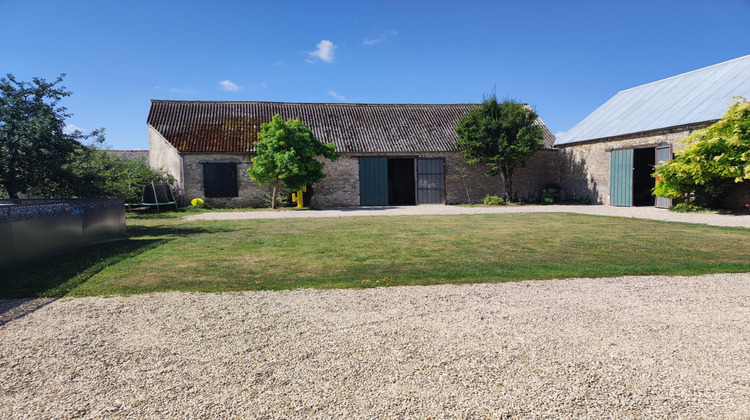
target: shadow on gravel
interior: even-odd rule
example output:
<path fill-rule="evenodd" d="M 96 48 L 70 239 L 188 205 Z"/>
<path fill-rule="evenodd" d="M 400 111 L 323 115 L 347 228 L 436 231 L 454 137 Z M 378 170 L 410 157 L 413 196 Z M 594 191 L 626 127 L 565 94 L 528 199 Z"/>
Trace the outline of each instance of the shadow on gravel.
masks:
<path fill-rule="evenodd" d="M 0 327 L 10 322 L 21 318 L 57 300 L 59 298 L 40 298 L 36 299 L 32 298 L 26 298 L 22 299 L 0 300 Z"/>

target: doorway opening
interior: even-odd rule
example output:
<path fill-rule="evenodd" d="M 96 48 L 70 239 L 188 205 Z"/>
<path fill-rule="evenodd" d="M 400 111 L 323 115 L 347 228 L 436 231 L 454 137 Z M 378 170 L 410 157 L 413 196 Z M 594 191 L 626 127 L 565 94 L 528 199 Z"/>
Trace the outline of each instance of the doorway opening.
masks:
<path fill-rule="evenodd" d="M 656 163 L 656 148 L 642 148 L 640 149 L 634 149 L 633 156 L 633 206 L 654 206 L 655 202 L 655 197 L 653 194 L 653 189 L 655 186 L 655 178 L 652 177 Z"/>
<path fill-rule="evenodd" d="M 416 205 L 414 158 L 388 158 L 388 201 L 389 205 Z"/>

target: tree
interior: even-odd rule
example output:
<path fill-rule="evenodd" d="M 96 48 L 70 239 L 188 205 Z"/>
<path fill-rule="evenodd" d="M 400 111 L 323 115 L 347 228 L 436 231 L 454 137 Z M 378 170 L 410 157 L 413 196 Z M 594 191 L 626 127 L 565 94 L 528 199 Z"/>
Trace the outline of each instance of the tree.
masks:
<path fill-rule="evenodd" d="M 467 115 L 460 120 L 455 129 L 459 137 L 455 145 L 461 149 L 468 164 L 484 164 L 489 168 L 485 175 L 489 177 L 501 175 L 504 183 L 506 201 L 510 201 L 513 197 L 512 177 L 519 164 L 529 159 L 542 148 L 544 139 L 543 131 L 536 123 L 538 116 L 534 110 L 523 104 L 512 100 L 506 100 L 500 103 L 494 94 L 488 98 L 485 98 L 479 107 L 471 109 Z"/>
<path fill-rule="evenodd" d="M 683 198 L 702 206 L 713 206 L 719 195 L 728 187 L 735 183 L 743 182 L 750 179 L 750 103 L 742 97 L 742 100 L 734 103 L 719 121 L 701 130 L 696 131 L 680 141 L 687 145 L 675 153 L 675 158 L 656 168 L 654 175 L 657 179 L 654 193 L 658 196 L 668 198 Z"/>
<path fill-rule="evenodd" d="M 7 74 L 7 78 L 0 78 L 0 184 L 6 191 L 10 198 L 18 198 L 18 193 L 28 193 L 45 196 L 52 196 L 63 188 L 66 177 L 63 169 L 70 160 L 77 147 L 81 146 L 79 140 L 92 136 L 97 137 L 103 136 L 102 131 L 96 131 L 87 136 L 79 131 L 72 133 L 64 133 L 65 118 L 69 117 L 66 108 L 59 105 L 61 99 L 72 94 L 63 87 L 58 87 L 65 75 L 63 74 L 51 83 L 41 78 L 34 78 L 31 83 L 17 81 L 11 74 Z"/>
<path fill-rule="evenodd" d="M 319 182 L 326 176 L 322 171 L 324 163 L 316 159 L 319 155 L 334 162 L 339 156 L 335 151 L 335 145 L 331 143 L 323 145 L 315 137 L 311 130 L 297 119 L 291 119 L 285 122 L 278 114 L 273 117 L 272 122 L 262 124 L 259 139 L 255 144 L 257 156 L 252 159 L 252 167 L 248 169 L 249 176 L 261 185 L 269 182 L 273 183 L 272 208 L 277 208 L 276 198 L 278 190 L 281 185 L 290 190 L 297 191 L 308 185 Z"/>
<path fill-rule="evenodd" d="M 162 171 L 150 167 L 144 159 L 129 160 L 112 155 L 105 150 L 93 145 L 87 145 L 79 148 L 75 151 L 70 162 L 63 168 L 71 182 L 67 183 L 64 192 L 65 196 L 76 197 L 122 198 L 127 202 L 136 202 L 141 200 L 143 186 L 152 182 L 159 183 L 172 183 L 173 179 Z"/>

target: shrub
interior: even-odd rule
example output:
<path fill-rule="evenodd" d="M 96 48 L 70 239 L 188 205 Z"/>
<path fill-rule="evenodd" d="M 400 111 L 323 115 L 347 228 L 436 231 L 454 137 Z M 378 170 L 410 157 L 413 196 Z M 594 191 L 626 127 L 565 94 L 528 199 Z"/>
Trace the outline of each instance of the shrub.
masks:
<path fill-rule="evenodd" d="M 506 203 L 504 199 L 498 196 L 492 195 L 486 195 L 483 199 L 483 203 L 486 205 L 505 205 Z"/>
<path fill-rule="evenodd" d="M 266 207 L 272 208 L 283 207 L 288 207 L 290 202 L 289 198 L 287 194 L 278 194 L 276 198 L 276 207 L 272 206 L 272 195 L 264 195 L 264 200 Z"/>
<path fill-rule="evenodd" d="M 691 202 L 682 202 L 674 205 L 669 208 L 670 211 L 684 213 L 701 212 L 710 211 L 713 209 L 708 208 L 698 205 L 694 204 Z"/>
<path fill-rule="evenodd" d="M 675 158 L 656 168 L 653 175 L 656 179 L 654 194 L 660 197 L 684 199 L 700 206 L 717 206 L 722 195 L 732 184 L 739 183 L 750 179 L 750 102 L 743 99 L 732 105 L 719 121 L 701 130 L 696 131 L 682 141 L 685 145 L 684 149 L 677 151 Z"/>

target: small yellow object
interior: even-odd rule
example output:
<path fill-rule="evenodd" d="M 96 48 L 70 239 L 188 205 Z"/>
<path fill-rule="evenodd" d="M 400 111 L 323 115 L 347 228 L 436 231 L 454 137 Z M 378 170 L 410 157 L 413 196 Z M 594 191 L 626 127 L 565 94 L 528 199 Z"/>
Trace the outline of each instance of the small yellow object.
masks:
<path fill-rule="evenodd" d="M 193 206 L 199 206 L 204 204 L 204 200 L 201 198 L 195 198 L 191 200 L 192 207 Z"/>
<path fill-rule="evenodd" d="M 298 203 L 297 204 L 297 208 L 301 208 L 304 206 L 303 201 L 303 192 L 306 192 L 306 186 L 302 186 L 304 187 L 296 193 L 292 193 L 292 202 Z"/>

